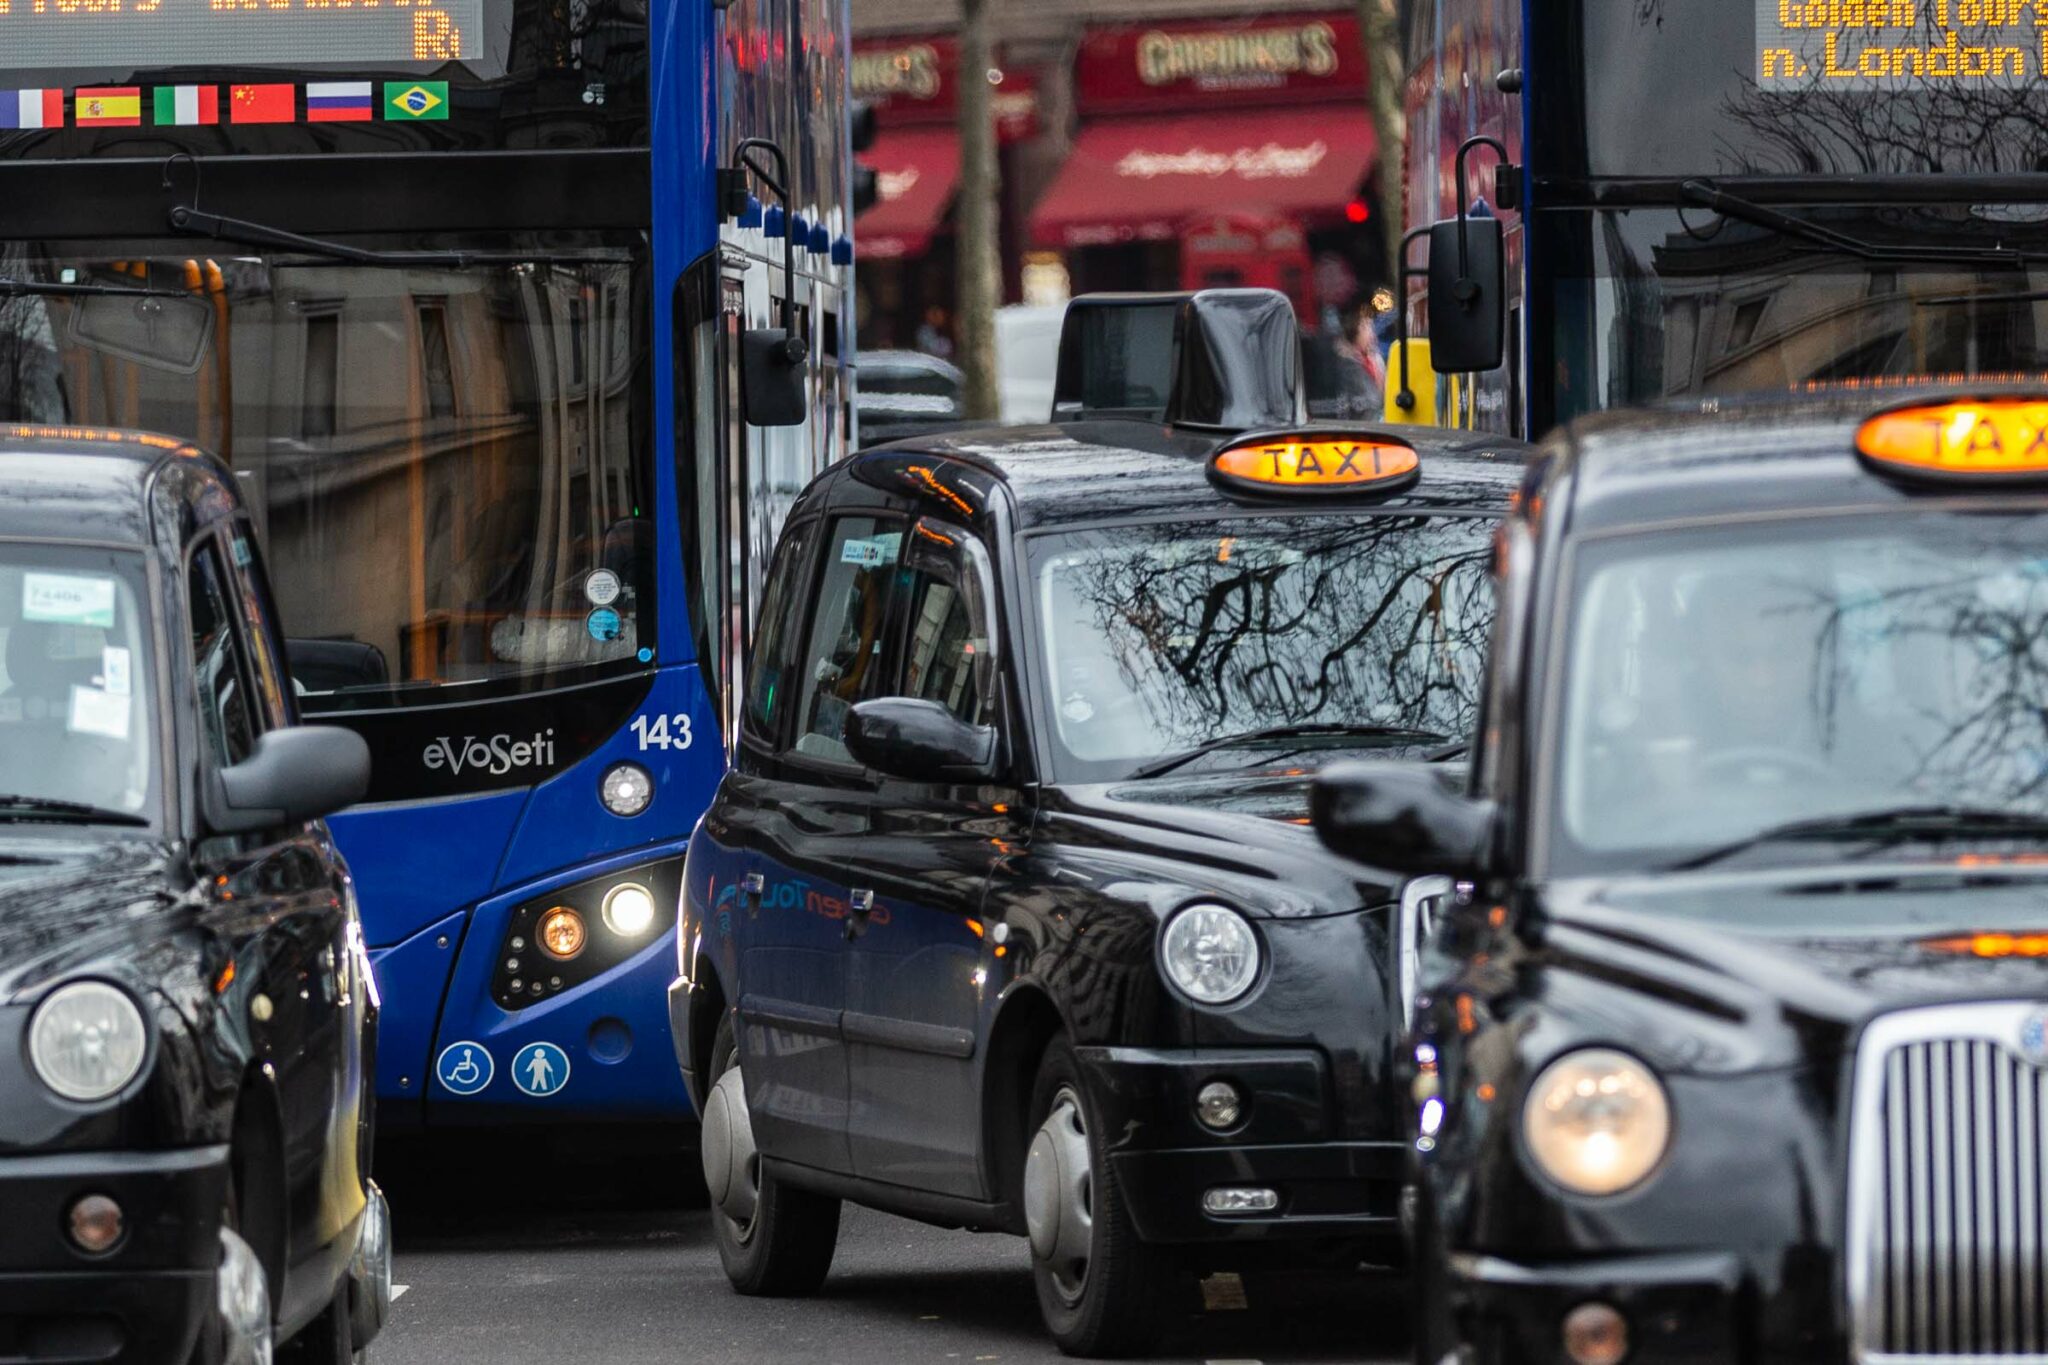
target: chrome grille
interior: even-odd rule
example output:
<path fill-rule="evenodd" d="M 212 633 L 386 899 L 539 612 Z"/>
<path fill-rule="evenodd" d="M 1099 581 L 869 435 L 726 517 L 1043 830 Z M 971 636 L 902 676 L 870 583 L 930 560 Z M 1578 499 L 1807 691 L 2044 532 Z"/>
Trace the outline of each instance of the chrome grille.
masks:
<path fill-rule="evenodd" d="M 2041 1005 L 2019 1002 L 1911 1010 L 1881 1017 L 1866 1029 L 1857 1056 L 1852 1114 L 1847 1242 L 1851 1329 L 1857 1359 L 1865 1361 L 2048 1361 L 2048 1286 L 2043 1283 L 2045 1185 L 2041 1141 L 2048 1128 L 2048 1072 L 2020 1052 L 2023 1030 L 2040 1031 Z"/>

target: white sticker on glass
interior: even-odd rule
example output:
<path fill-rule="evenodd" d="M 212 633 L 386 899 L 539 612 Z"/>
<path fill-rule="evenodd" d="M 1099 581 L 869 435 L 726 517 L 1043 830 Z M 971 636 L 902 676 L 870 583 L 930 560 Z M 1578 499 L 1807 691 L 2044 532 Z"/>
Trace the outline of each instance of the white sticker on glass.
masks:
<path fill-rule="evenodd" d="M 130 701 L 128 697 L 115 695 L 98 688 L 72 686 L 68 727 L 72 732 L 99 735 L 120 739 L 128 738 L 130 722 Z"/>
<path fill-rule="evenodd" d="M 102 680 L 105 691 L 113 695 L 128 696 L 132 689 L 131 660 L 129 651 L 126 647 L 106 646 L 103 650 Z"/>
<path fill-rule="evenodd" d="M 55 623 L 111 629 L 115 622 L 115 581 L 109 577 L 30 572 L 23 576 L 22 618 L 26 621 Z"/>

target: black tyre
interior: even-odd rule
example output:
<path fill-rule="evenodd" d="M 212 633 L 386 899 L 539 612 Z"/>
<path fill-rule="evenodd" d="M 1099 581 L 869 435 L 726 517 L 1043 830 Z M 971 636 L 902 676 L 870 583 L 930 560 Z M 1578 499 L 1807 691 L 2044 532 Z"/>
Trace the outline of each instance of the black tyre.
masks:
<path fill-rule="evenodd" d="M 1142 1242 L 1132 1224 L 1068 1043 L 1056 1039 L 1042 1057 L 1033 1090 L 1024 1195 L 1037 1296 L 1046 1327 L 1063 1353 L 1085 1356 L 1128 1356 L 1153 1350 L 1179 1275 L 1175 1258 L 1165 1249 Z"/>
<path fill-rule="evenodd" d="M 717 1029 L 707 1081 L 701 1143 L 703 1169 L 710 1196 L 713 1234 L 723 1267 L 735 1289 L 747 1295 L 802 1296 L 816 1292 L 827 1276 L 835 1253 L 841 1212 L 841 1201 L 789 1186 L 762 1172 L 739 1072 L 739 1056 L 730 1012 Z"/>
<path fill-rule="evenodd" d="M 283 1365 L 357 1365 L 368 1357 L 367 1350 L 359 1352 L 354 1347 L 348 1283 L 345 1278 L 338 1286 L 327 1308 L 291 1340 L 277 1347 L 275 1359 Z"/>

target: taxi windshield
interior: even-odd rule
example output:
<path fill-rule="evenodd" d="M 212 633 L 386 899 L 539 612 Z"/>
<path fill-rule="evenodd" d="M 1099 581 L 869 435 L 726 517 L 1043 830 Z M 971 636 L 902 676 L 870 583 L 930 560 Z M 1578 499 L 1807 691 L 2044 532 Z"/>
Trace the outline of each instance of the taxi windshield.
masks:
<path fill-rule="evenodd" d="M 1160 757 L 1225 742 L 1201 756 L 1203 763 L 1243 764 L 1273 753 L 1272 743 L 1298 727 L 1297 747 L 1399 741 L 1434 743 L 1467 737 L 1474 723 L 1493 601 L 1488 572 L 1491 519 L 1475 516 L 1354 513 L 1238 518 L 1098 527 L 1035 538 L 1032 556 L 1056 764 L 1063 780 L 1116 780 L 1157 764 Z"/>
<path fill-rule="evenodd" d="M 137 553 L 0 541 L 0 817 L 0 837 L 13 824 L 145 825 L 149 823 L 155 797 L 153 684 L 142 560 Z"/>
<path fill-rule="evenodd" d="M 1776 861 L 1821 861 L 1872 846 L 1908 851 L 1915 839 L 2038 838 L 2048 808 L 2048 515 L 1978 514 L 1928 510 L 1627 536 L 1589 543 L 1579 554 L 1552 799 L 1557 871 L 1643 870 L 1722 860 L 1723 853 Z M 1930 823 L 1930 812 L 1970 818 Z"/>

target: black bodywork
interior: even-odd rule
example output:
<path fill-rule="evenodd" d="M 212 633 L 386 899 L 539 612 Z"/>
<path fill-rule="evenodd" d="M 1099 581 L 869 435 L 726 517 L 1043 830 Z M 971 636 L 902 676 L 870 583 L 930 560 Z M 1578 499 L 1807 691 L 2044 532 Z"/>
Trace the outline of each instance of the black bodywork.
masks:
<path fill-rule="evenodd" d="M 1225 495 L 1205 471 L 1222 438 L 1146 420 L 1092 420 L 964 434 L 868 451 L 825 474 L 796 503 L 781 542 L 786 549 L 827 518 L 870 509 L 986 545 L 998 619 L 1001 753 L 987 778 L 913 783 L 868 772 L 822 779 L 742 722 L 736 762 L 691 842 L 671 1011 L 680 1064 L 700 1105 L 718 1023 L 734 1010 L 755 1134 L 769 1169 L 788 1182 L 942 1224 L 1024 1232 L 1020 1193 L 1033 1069 L 1052 1038 L 1071 1041 L 1143 1239 L 1165 1243 L 1286 1242 L 1296 1253 L 1332 1247 L 1394 1256 L 1404 1137 L 1393 1072 L 1398 1035 L 1389 940 L 1400 879 L 1332 857 L 1306 827 L 1308 776 L 1337 749 L 1293 746 L 1269 763 L 1082 782 L 1052 780 L 1050 708 L 1030 621 L 1030 538 L 1064 528 L 1139 526 L 1227 514 L 1332 515 L 1312 502 L 1281 506 Z M 1499 518 L 1522 472 L 1520 445 L 1454 433 L 1411 433 L 1421 449 L 1421 479 L 1388 497 L 1341 506 L 1344 516 Z M 1251 918 L 1266 954 L 1259 984 L 1226 1008 L 1198 1008 L 1166 984 L 1157 957 L 1161 923 L 1192 901 L 1226 902 Z M 1201 1206 L 1205 1189 L 1234 1182 L 1274 1186 L 1282 1202 L 1272 1214 L 1213 1216 Z M 1250 1096 L 1242 1122 L 1220 1134 L 1195 1121 L 1195 1092 L 1222 1077 Z"/>
<path fill-rule="evenodd" d="M 1971 936 L 2036 933 L 2048 922 L 2039 830 L 1925 846 L 1913 841 L 1799 845 L 1796 858 L 1695 858 L 1699 865 L 1561 872 L 1544 833 L 1561 700 L 1560 651 L 1572 623 L 1572 557 L 1603 537 L 1889 514 L 1908 508 L 2010 513 L 2048 508 L 2040 484 L 1918 486 L 1878 476 L 1855 455 L 1859 422 L 1914 395 L 1854 393 L 1589 418 L 1545 443 L 1502 535 L 1486 713 L 1465 796 L 1389 764 L 1327 772 L 1314 793 L 1316 827 L 1333 847 L 1385 852 L 1388 829 L 1406 828 L 1401 862 L 1432 894 L 1408 932 L 1419 963 L 1412 1037 L 1399 1066 L 1407 1093 L 1411 1189 L 1404 1195 L 1419 1280 L 1417 1361 L 1560 1361 L 1567 1315 L 1591 1302 L 1621 1310 L 1630 1362 L 2032 1359 L 2042 1337 L 2040 1116 L 2048 1055 L 2022 1036 L 2047 1016 L 2048 965 L 2038 956 L 1970 952 Z M 1615 1195 L 1577 1195 L 1545 1176 L 1528 1151 L 1522 1105 L 1546 1065 L 1580 1047 L 1618 1050 L 1650 1066 L 1669 1094 L 1670 1147 L 1646 1178 Z M 1974 1165 L 1895 1157 L 1897 1186 L 1887 1193 L 1874 1130 L 1884 1065 L 1908 1041 L 1955 1067 L 1954 1089 L 1921 1112 L 1943 1143 L 1980 1153 Z M 1880 1223 L 1893 1231 L 1939 1223 L 1946 1241 L 1886 1257 Z M 1900 1286 L 1887 1315 L 1872 1285 Z"/>
<path fill-rule="evenodd" d="M 234 636 L 256 676 L 244 679 L 259 733 L 295 725 L 278 626 L 231 475 L 207 455 L 168 439 L 0 427 L 0 542 L 108 548 L 141 556 L 154 647 L 135 666 L 152 674 L 161 792 L 134 827 L 23 809 L 0 819 L 0 1037 L 0 1143 L 0 1354 L 39 1361 L 204 1362 L 220 1347 L 213 1319 L 225 1210 L 266 1270 L 279 1341 L 289 1339 L 344 1293 L 374 1186 L 369 1183 L 375 996 L 346 867 L 317 819 L 229 837 L 213 833 L 202 811 L 221 774 L 205 759 L 187 603 L 187 565 L 204 553 L 236 574 Z M 87 1105 L 63 1099 L 37 1079 L 25 1035 L 39 1001 L 80 979 L 114 983 L 139 1005 L 151 1036 L 139 1075 L 111 1099 Z M 66 1237 L 66 1210 L 92 1192 L 112 1197 L 125 1211 L 126 1231 L 108 1252 L 87 1256 Z"/>

